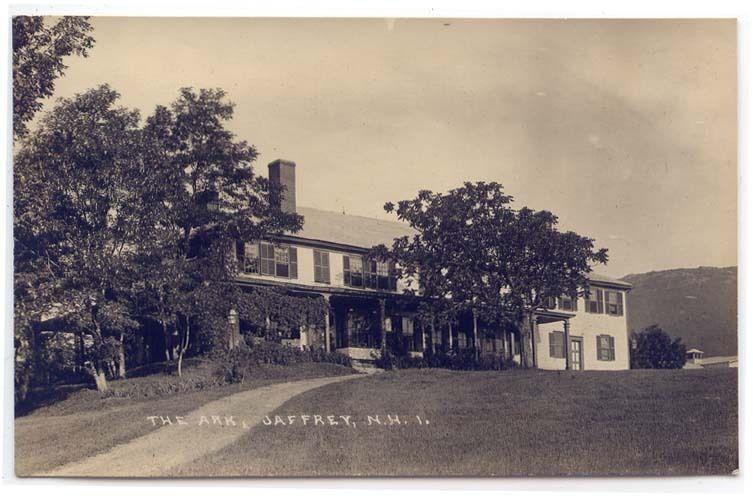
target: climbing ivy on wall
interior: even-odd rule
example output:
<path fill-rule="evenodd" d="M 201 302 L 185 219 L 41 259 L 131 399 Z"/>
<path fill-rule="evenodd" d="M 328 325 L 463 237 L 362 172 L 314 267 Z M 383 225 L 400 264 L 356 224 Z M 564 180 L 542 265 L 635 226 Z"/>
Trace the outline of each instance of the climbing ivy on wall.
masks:
<path fill-rule="evenodd" d="M 265 329 L 268 320 L 276 324 L 278 328 L 289 329 L 303 325 L 318 326 L 324 326 L 324 317 L 328 310 L 327 304 L 322 296 L 297 296 L 287 294 L 284 290 L 265 288 L 254 288 L 243 292 L 239 303 L 238 310 L 240 319 L 260 329 Z"/>

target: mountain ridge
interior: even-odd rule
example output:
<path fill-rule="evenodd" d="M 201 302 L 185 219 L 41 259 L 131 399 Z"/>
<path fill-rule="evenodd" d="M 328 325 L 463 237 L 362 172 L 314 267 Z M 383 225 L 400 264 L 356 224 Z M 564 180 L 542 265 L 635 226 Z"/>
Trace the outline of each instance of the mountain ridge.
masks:
<path fill-rule="evenodd" d="M 682 268 L 625 275 L 622 279 L 632 284 L 633 288 L 627 298 L 627 308 L 628 330 L 637 331 L 655 323 L 673 337 L 680 337 L 686 346 L 703 350 L 706 356 L 737 355 L 737 266 L 721 267 L 700 266 L 696 268 Z"/>

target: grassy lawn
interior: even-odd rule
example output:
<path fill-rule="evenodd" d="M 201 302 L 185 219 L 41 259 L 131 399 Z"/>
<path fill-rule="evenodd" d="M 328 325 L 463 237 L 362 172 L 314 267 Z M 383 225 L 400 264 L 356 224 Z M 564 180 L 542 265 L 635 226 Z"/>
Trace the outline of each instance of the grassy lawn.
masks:
<path fill-rule="evenodd" d="M 398 476 L 507 476 L 728 474 L 738 467 L 737 369 L 704 370 L 597 372 L 543 372 L 539 371 L 455 372 L 440 370 L 408 370 L 377 375 L 315 389 L 289 400 L 277 412 L 285 422 L 289 414 L 299 416 L 292 425 L 259 425 L 233 445 L 176 470 L 175 474 L 185 476 Z M 302 425 L 300 414 L 350 415 L 355 425 Z M 404 424 L 384 425 L 387 414 L 398 415 Z M 383 425 L 367 424 L 367 417 L 379 415 Z M 419 424 L 416 414 L 430 423 Z"/>
<path fill-rule="evenodd" d="M 170 394 L 171 389 L 180 388 L 182 381 L 191 386 L 203 378 L 209 379 L 211 366 L 195 363 L 187 368 L 183 380 L 177 383 L 174 375 L 156 374 L 109 383 L 114 395 L 103 397 L 95 391 L 86 389 L 70 394 L 66 399 L 37 409 L 15 420 L 15 469 L 18 476 L 43 472 L 64 464 L 77 461 L 104 451 L 154 430 L 151 424 L 145 424 L 145 417 L 157 414 L 183 415 L 209 402 L 237 392 L 281 382 L 354 373 L 350 368 L 326 363 L 302 363 L 285 366 L 273 366 L 259 367 L 254 378 L 241 384 L 215 386 Z"/>

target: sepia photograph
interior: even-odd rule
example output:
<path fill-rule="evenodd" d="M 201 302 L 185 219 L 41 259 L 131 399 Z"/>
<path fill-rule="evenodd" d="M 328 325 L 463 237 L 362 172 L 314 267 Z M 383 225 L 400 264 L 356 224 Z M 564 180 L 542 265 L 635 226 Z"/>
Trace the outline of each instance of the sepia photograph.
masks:
<path fill-rule="evenodd" d="M 55 16 L 10 15 L 11 30 L 12 152 L 12 324 L 13 470 L 18 478 L 411 477 L 628 477 L 735 476 L 739 473 L 738 338 L 738 27 L 736 19 L 615 19 Z"/>

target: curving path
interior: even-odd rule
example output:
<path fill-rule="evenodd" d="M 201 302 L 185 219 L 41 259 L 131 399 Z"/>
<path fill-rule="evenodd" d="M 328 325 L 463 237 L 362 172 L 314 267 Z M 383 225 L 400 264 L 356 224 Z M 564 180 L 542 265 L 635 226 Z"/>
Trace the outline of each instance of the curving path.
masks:
<path fill-rule="evenodd" d="M 190 462 L 200 457 L 217 451 L 235 442 L 261 421 L 264 416 L 269 414 L 293 397 L 314 388 L 363 376 L 357 374 L 344 376 L 321 378 L 275 384 L 235 394 L 206 404 L 183 417 L 184 424 L 179 425 L 177 419 L 169 414 L 154 414 L 156 418 L 143 422 L 159 424 L 161 428 L 98 455 L 51 470 L 42 475 L 48 477 L 154 477 L 164 475 L 170 468 Z M 160 416 L 169 417 L 171 423 L 163 422 Z"/>

